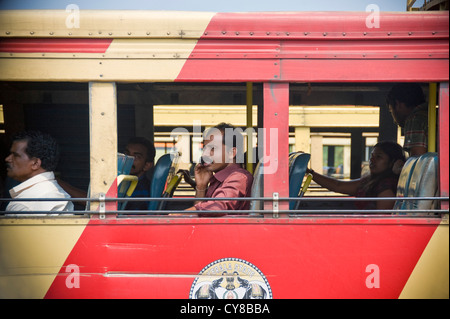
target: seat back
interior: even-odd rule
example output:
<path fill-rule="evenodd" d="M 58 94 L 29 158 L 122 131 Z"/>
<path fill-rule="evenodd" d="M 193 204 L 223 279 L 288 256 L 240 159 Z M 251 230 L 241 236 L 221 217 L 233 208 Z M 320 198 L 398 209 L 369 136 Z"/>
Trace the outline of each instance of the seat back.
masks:
<path fill-rule="evenodd" d="M 438 157 L 437 153 L 426 153 L 418 158 L 416 165 L 412 174 L 407 196 L 410 197 L 436 197 L 438 190 Z M 432 201 L 416 200 L 405 202 L 405 209 L 431 209 L 436 204 Z"/>
<path fill-rule="evenodd" d="M 137 185 L 138 179 L 136 176 L 129 175 L 132 166 L 134 161 L 134 157 L 120 153 L 119 152 L 117 156 L 118 162 L 118 166 L 117 189 L 117 197 L 122 198 L 131 197 L 132 194 Z M 118 203 L 118 210 L 124 210 L 127 204 L 126 200 Z"/>
<path fill-rule="evenodd" d="M 298 197 L 300 190 L 306 171 L 308 163 L 310 159 L 310 154 L 297 152 L 289 155 L 289 197 Z M 263 163 L 264 159 L 261 158 L 258 163 L 255 169 L 253 176 L 254 178 L 251 191 L 251 197 L 264 197 L 263 188 Z M 252 200 L 250 204 L 250 210 L 262 210 L 264 207 L 264 202 L 261 200 Z M 290 209 L 294 209 L 297 202 L 293 201 L 289 203 Z"/>
<path fill-rule="evenodd" d="M 125 176 L 129 176 L 130 171 L 134 161 L 134 157 L 133 156 L 129 156 L 121 153 L 118 153 L 117 157 L 118 163 L 118 174 L 117 172 L 118 177 L 121 176 L 120 180 L 118 179 L 117 187 L 118 189 L 118 198 L 122 198 L 125 197 L 131 185 L 131 180 L 127 178 L 125 178 Z"/>
<path fill-rule="evenodd" d="M 173 197 L 173 195 L 176 189 L 180 183 L 182 179 L 182 178 L 181 174 L 176 174 L 171 178 L 169 183 L 168 183 L 166 188 L 162 196 L 164 198 L 169 198 Z M 164 210 L 166 207 L 168 202 L 166 201 L 161 201 L 158 206 L 158 210 Z"/>
<path fill-rule="evenodd" d="M 150 189 L 150 197 L 155 198 L 161 198 L 165 189 L 167 183 L 171 176 L 170 177 L 169 173 L 173 174 L 175 167 L 173 167 L 174 159 L 178 157 L 174 154 L 168 153 L 170 154 L 165 154 L 159 158 L 154 168 Z M 150 210 L 157 210 L 159 206 L 160 202 L 156 201 L 150 201 L 148 208 Z"/>
<path fill-rule="evenodd" d="M 289 155 L 289 197 L 298 197 L 300 192 L 300 191 L 306 171 L 311 155 L 307 153 L 296 152 Z M 297 201 L 289 201 L 289 209 L 291 210 L 295 209 Z"/>
<path fill-rule="evenodd" d="M 418 159 L 418 157 L 410 157 L 406 162 L 403 167 L 401 173 L 399 177 L 397 188 L 397 192 L 396 197 L 400 198 L 403 197 L 407 197 L 407 193 L 412 175 L 416 164 Z M 405 209 L 404 204 L 405 206 L 405 201 L 398 199 L 394 205 L 394 209 Z"/>
<path fill-rule="evenodd" d="M 134 161 L 134 157 L 132 156 L 126 155 L 122 153 L 118 153 L 117 155 L 118 163 L 118 174 L 116 175 L 129 175 L 130 171 Z"/>
<path fill-rule="evenodd" d="M 399 179 L 399 185 L 397 191 L 397 197 L 435 197 L 438 193 L 438 157 L 437 153 L 427 153 L 417 157 L 408 159 L 407 163 L 411 161 L 411 165 L 403 168 L 400 178 L 404 175 L 402 179 Z M 422 200 L 404 201 L 398 200 L 394 208 L 401 209 L 430 209 L 436 206 L 436 202 L 427 200 Z"/>
<path fill-rule="evenodd" d="M 251 197 L 263 197 L 263 159 L 260 159 L 255 169 L 253 176 L 254 177 L 252 186 L 251 191 Z M 250 203 L 250 209 L 251 211 L 258 210 L 262 210 L 264 207 L 264 202 L 261 200 L 252 200 Z"/>

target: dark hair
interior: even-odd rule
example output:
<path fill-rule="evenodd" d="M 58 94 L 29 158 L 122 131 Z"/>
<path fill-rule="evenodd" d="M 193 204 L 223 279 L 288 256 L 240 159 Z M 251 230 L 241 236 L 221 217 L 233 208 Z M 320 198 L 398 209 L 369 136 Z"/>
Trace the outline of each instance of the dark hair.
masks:
<path fill-rule="evenodd" d="M 390 162 L 392 165 L 398 160 L 406 161 L 403 149 L 398 143 L 390 141 L 381 141 L 376 144 L 373 148 L 380 148 L 384 153 L 388 155 Z M 378 174 L 371 174 L 366 184 L 361 187 L 365 190 L 366 194 L 371 194 L 376 195 L 378 194 L 374 194 L 377 186 L 382 180 L 386 178 L 391 177 L 398 179 L 398 175 L 397 175 L 392 171 L 392 167 L 390 167 L 386 170 Z"/>
<path fill-rule="evenodd" d="M 24 131 L 16 134 L 13 138 L 13 142 L 18 141 L 27 141 L 27 146 L 25 151 L 29 158 L 37 158 L 41 160 L 41 167 L 47 171 L 54 171 L 57 166 L 59 158 L 59 148 L 57 143 L 55 139 L 49 134 L 38 131 Z"/>
<path fill-rule="evenodd" d="M 127 144 L 136 144 L 143 145 L 147 150 L 146 158 L 146 162 L 154 162 L 156 151 L 154 144 L 152 143 L 147 139 L 143 137 L 134 137 L 130 139 L 129 140 Z"/>
<path fill-rule="evenodd" d="M 398 143 L 390 141 L 382 141 L 377 143 L 374 147 L 375 148 L 377 147 L 382 149 L 382 151 L 388 155 L 390 159 L 391 162 L 394 162 L 400 159 L 404 161 L 406 160 L 405 157 L 404 152 L 402 148 Z"/>
<path fill-rule="evenodd" d="M 400 83 L 393 86 L 389 92 L 386 101 L 387 105 L 395 106 L 395 101 L 403 102 L 409 108 L 414 108 L 419 105 L 425 102 L 425 97 L 422 88 L 419 84 L 415 83 Z"/>
<path fill-rule="evenodd" d="M 236 153 L 234 159 L 239 163 L 244 163 L 244 139 L 242 133 L 242 129 L 236 127 L 230 124 L 222 122 L 204 132 L 204 138 L 208 138 L 211 135 L 217 133 L 219 130 L 223 138 L 222 139 L 222 144 L 229 150 L 232 148 L 236 148 Z"/>
<path fill-rule="evenodd" d="M 223 144 L 226 145 L 226 143 L 231 136 L 231 139 L 232 143 L 231 147 L 240 148 L 243 146 L 243 138 L 242 134 L 239 129 L 232 125 L 231 124 L 222 122 L 213 127 L 214 129 L 218 129 L 222 134 L 224 138 L 222 140 Z M 231 131 L 232 135 L 228 135 Z"/>

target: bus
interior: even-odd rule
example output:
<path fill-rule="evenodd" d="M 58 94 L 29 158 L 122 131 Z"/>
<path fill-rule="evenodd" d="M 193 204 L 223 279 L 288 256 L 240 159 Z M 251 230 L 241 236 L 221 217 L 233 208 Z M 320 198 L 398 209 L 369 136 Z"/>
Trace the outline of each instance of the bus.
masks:
<path fill-rule="evenodd" d="M 0 104 L 3 106 L 2 140 L 23 129 L 38 129 L 52 134 L 61 145 L 60 178 L 88 191 L 90 205 L 56 216 L 9 216 L 6 212 L 0 212 L 0 298 L 298 299 L 297 298 L 449 298 L 449 12 L 267 12 L 267 13 L 175 12 L 175 11 L 13 10 L 0 12 Z M 249 200 L 257 204 L 250 211 L 214 212 L 219 214 L 231 213 L 221 217 L 194 217 L 182 210 L 192 204 L 192 194 L 162 197 L 162 191 L 150 200 L 168 203 L 164 211 L 159 207 L 144 212 L 127 213 L 120 210 L 119 155 L 129 137 L 148 136 L 164 153 L 174 151 L 181 116 L 185 124 L 181 131 L 190 139 L 192 161 L 202 146 L 198 136 L 213 123 L 198 122 L 194 112 L 183 111 L 181 106 L 204 106 L 196 113 L 211 113 L 212 106 L 244 106 L 238 125 L 247 132 L 247 167 L 254 175 L 259 190 Z M 398 140 L 401 135 L 385 106 L 386 94 L 395 82 L 419 82 L 429 98 L 429 152 L 417 160 L 416 169 L 402 168 L 407 183 L 419 190 L 436 189 L 430 196 L 424 192 L 406 193 L 408 187 L 403 187 L 403 197 L 376 200 L 397 200 L 400 203 L 394 210 L 356 210 L 349 204 L 357 199 L 335 194 L 299 197 L 304 171 L 292 196 L 290 151 L 313 153 L 309 145 L 322 133 L 345 134 L 351 140 L 350 178 L 360 177 L 369 134 L 379 140 Z M 378 113 L 379 123 L 375 127 L 360 124 L 335 127 L 323 111 L 344 106 L 347 117 L 358 120 L 357 106 Z M 158 106 L 166 106 L 170 123 L 162 128 L 155 121 Z M 176 156 L 171 156 L 170 171 L 162 185 L 169 187 L 176 178 Z M 252 149 L 255 144 L 265 159 L 257 170 Z M 290 149 L 292 137 L 304 141 L 304 149 Z M 432 159 L 427 169 L 419 170 L 418 160 Z M 307 119 L 308 113 L 319 123 L 315 127 Z M 171 134 L 172 140 L 161 141 L 161 134 Z M 213 114 L 214 121 L 221 122 L 223 113 Z M 303 108 L 294 114 L 294 105 Z M 292 123 L 304 129 L 293 130 Z M 292 209 L 290 203 L 301 202 Z"/>

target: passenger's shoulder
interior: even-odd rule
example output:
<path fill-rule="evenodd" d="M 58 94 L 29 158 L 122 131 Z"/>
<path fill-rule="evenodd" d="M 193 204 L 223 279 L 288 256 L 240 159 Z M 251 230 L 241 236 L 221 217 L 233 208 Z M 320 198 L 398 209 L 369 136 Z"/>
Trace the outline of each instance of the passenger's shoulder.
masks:
<path fill-rule="evenodd" d="M 228 178 L 232 177 L 236 177 L 239 176 L 240 178 L 253 179 L 253 175 L 245 169 L 243 168 L 238 168 L 229 175 Z"/>

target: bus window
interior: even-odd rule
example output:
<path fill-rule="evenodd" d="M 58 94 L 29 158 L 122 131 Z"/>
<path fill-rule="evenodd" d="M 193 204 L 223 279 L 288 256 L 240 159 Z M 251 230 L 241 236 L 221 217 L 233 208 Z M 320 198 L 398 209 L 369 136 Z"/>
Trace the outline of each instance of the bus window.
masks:
<path fill-rule="evenodd" d="M 64 23 L 79 13 L 60 10 L 14 11 L 0 11 L 0 101 L 5 116 L 1 136 L 8 140 L 17 130 L 38 129 L 52 133 L 62 146 L 62 155 L 58 170 L 61 178 L 90 193 L 88 211 L 82 207 L 66 216 L 6 216 L 0 211 L 0 298 L 369 298 L 448 298 L 448 150 L 449 12 L 373 12 L 382 22 L 376 29 L 366 25 L 370 12 L 298 12 L 238 13 L 79 10 L 80 26 L 69 30 Z M 436 127 L 435 149 L 420 157 L 407 159 L 397 185 L 397 196 L 363 198 L 331 191 L 310 180 L 307 168 L 324 173 L 324 167 L 339 183 L 363 177 L 376 142 L 388 140 L 403 144 L 402 135 L 385 104 L 390 87 L 399 82 L 418 82 L 427 96 L 436 97 L 429 110 L 439 114 L 429 127 Z M 176 166 L 192 169 L 204 149 L 202 132 L 221 122 L 228 122 L 246 132 L 248 161 L 244 167 L 255 172 L 251 198 L 234 198 L 251 201 L 251 210 L 217 210 L 214 217 L 204 217 L 185 209 L 204 199 L 196 198 L 194 188 L 176 176 Z M 139 183 L 139 178 L 119 171 L 119 153 L 133 136 L 147 137 L 158 149 L 156 183 L 152 180 L 151 197 L 120 197 Z M 356 202 L 382 202 L 397 205 L 394 209 L 356 208 Z M 149 201 L 148 209 L 126 211 L 117 202 Z M 129 182 L 124 193 L 120 187 Z M 2 205 L 10 199 L 0 198 Z"/>
<path fill-rule="evenodd" d="M 403 138 L 397 127 L 389 137 L 385 133 L 394 125 L 391 117 L 385 117 L 383 113 L 385 97 L 392 84 L 388 83 L 329 84 L 323 83 L 314 85 L 298 84 L 290 86 L 290 103 L 302 102 L 289 107 L 289 142 L 291 151 L 311 153 L 310 168 L 329 176 L 345 180 L 358 178 L 367 174 L 369 157 L 373 147 L 384 133 L 384 138 L 402 143 Z M 246 124 L 245 96 L 246 88 L 244 84 L 208 84 L 208 105 L 199 105 L 198 96 L 204 84 L 195 85 L 184 83 L 170 84 L 155 83 L 151 86 L 128 84 L 117 84 L 118 97 L 117 115 L 118 151 L 122 150 L 130 137 L 144 136 L 153 141 L 157 150 L 155 164 L 162 155 L 175 151 L 180 152 L 179 169 L 192 169 L 201 154 L 202 144 L 201 134 L 208 127 L 215 125 L 217 120 L 234 123 L 244 131 Z M 56 136 L 62 147 L 62 156 L 58 171 L 60 178 L 81 189 L 87 190 L 89 186 L 89 144 L 87 87 L 81 84 L 66 83 L 57 85 L 48 82 L 44 87 L 37 83 L 21 83 L 21 91 L 42 90 L 42 94 L 36 98 L 24 94 L 23 102 L 23 120 L 27 128 L 45 130 Z M 255 84 L 253 91 L 255 99 L 254 113 L 253 148 L 261 144 L 258 128 L 262 125 L 258 122 L 262 109 L 262 86 Z M 342 196 L 321 188 L 313 182 L 304 197 L 323 195 Z M 192 196 L 189 186 L 182 181 L 173 196 L 178 197 Z M 144 98 L 142 87 L 146 88 L 145 95 L 151 95 L 157 106 Z M 428 93 L 428 85 L 423 85 L 424 92 Z M 302 208 L 311 206 L 304 203 Z M 143 125 L 153 122 L 153 126 Z M 181 89 L 184 94 L 177 94 Z"/>

